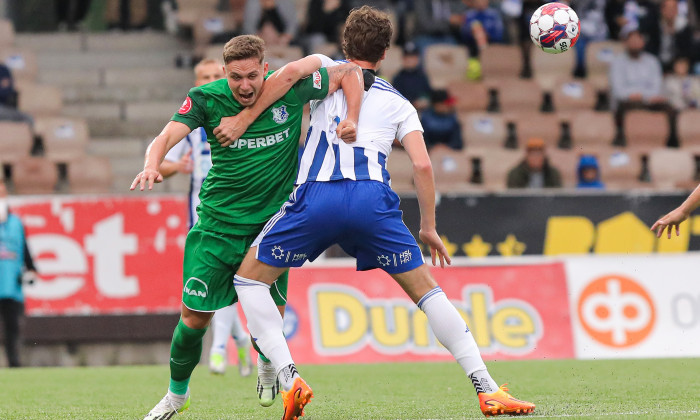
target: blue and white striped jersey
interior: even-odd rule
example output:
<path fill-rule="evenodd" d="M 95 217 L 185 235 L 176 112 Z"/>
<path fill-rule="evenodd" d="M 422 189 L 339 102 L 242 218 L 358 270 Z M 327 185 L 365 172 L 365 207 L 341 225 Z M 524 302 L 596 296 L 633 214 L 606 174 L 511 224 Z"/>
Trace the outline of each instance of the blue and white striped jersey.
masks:
<path fill-rule="evenodd" d="M 311 101 L 311 122 L 299 168 L 296 185 L 314 181 L 321 182 L 345 179 L 356 180 L 372 180 L 390 184 L 390 178 L 385 166 L 395 138 L 401 141 L 406 134 L 415 131 L 423 131 L 415 108 L 397 91 L 387 82 L 377 77 L 374 84 L 365 92 L 358 123 L 357 141 L 348 145 L 337 137 L 335 131 L 338 123 L 347 117 L 347 105 L 343 91 L 339 90 L 320 101 Z M 326 56 L 318 55 L 324 67 L 329 67 L 339 64 Z"/>
<path fill-rule="evenodd" d="M 211 151 L 204 128 L 200 127 L 192 131 L 185 139 L 174 146 L 166 155 L 164 159 L 170 161 L 177 162 L 187 153 L 191 153 L 193 166 L 190 178 L 190 183 L 188 215 L 188 225 L 190 229 L 196 223 L 197 219 L 196 209 L 200 202 L 199 195 L 203 182 L 212 166 Z"/>

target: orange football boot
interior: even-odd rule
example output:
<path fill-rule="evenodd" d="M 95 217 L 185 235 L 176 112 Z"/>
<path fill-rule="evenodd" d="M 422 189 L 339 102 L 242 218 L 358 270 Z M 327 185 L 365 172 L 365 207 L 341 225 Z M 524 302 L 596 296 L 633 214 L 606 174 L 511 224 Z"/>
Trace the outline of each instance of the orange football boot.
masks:
<path fill-rule="evenodd" d="M 296 420 L 304 415 L 304 408 L 306 404 L 308 404 L 313 396 L 313 391 L 300 376 L 294 379 L 292 388 L 288 391 L 281 391 L 284 412 L 281 420 Z"/>
<path fill-rule="evenodd" d="M 482 413 L 487 417 L 505 414 L 514 415 L 521 415 L 533 413 L 536 406 L 529 402 L 516 399 L 509 394 L 505 383 L 495 393 L 479 393 L 478 396 Z"/>

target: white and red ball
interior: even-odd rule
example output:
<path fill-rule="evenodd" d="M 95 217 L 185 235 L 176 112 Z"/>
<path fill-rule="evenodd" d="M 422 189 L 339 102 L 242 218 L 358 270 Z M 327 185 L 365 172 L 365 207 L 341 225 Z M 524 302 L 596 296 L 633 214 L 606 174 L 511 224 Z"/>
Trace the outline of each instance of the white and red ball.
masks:
<path fill-rule="evenodd" d="M 565 52 L 571 49 L 576 43 L 580 34 L 580 24 L 579 19 L 575 11 L 565 4 L 555 2 L 546 4 L 537 9 L 530 19 L 530 36 L 533 42 L 545 52 L 553 54 L 557 54 Z"/>

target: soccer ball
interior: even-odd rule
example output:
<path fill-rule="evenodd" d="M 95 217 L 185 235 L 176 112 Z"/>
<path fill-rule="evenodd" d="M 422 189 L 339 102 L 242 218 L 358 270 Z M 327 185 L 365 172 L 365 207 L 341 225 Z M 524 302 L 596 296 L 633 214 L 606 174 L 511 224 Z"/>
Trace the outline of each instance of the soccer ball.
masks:
<path fill-rule="evenodd" d="M 540 7 L 532 16 L 530 20 L 530 36 L 533 42 L 544 51 L 551 54 L 557 54 L 565 52 L 571 49 L 576 43 L 580 34 L 580 23 L 577 14 L 567 5 L 560 3 L 549 3 Z"/>

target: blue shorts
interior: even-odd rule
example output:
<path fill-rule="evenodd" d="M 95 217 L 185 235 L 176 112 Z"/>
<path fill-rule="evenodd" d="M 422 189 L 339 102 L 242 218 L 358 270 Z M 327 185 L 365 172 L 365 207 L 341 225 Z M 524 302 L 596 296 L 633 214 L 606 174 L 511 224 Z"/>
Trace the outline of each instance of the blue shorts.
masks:
<path fill-rule="evenodd" d="M 399 198 L 388 185 L 375 181 L 361 181 L 341 180 L 326 182 L 308 182 L 297 187 L 277 214 L 270 219 L 252 245 L 258 247 L 256 258 L 262 262 L 277 267 L 299 267 L 307 260 L 313 261 L 330 246 L 337 243 L 346 252 L 357 259 L 357 271 L 379 268 L 390 274 L 407 272 L 424 264 L 422 253 L 415 240 L 402 220 L 402 212 L 399 208 Z"/>

